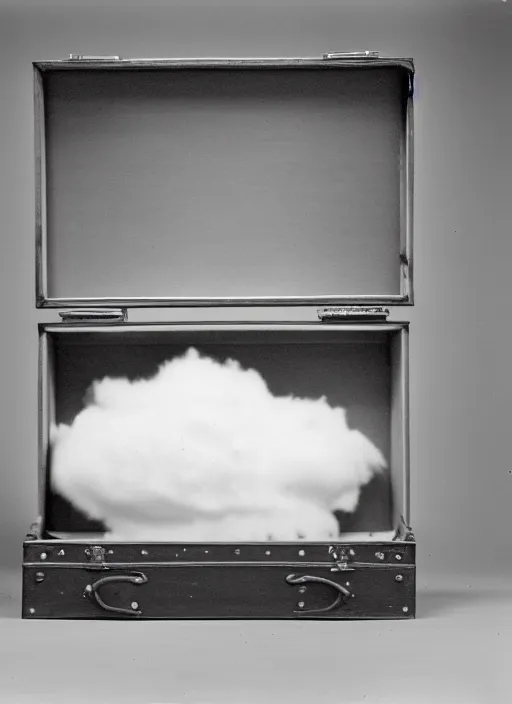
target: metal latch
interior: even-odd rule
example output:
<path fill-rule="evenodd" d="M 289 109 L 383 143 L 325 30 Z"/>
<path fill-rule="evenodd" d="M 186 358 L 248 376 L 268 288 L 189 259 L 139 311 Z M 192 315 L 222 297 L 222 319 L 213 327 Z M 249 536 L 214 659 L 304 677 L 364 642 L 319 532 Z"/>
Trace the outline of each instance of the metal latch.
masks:
<path fill-rule="evenodd" d="M 59 314 L 63 322 L 72 323 L 89 323 L 87 322 L 111 324 L 112 323 L 121 323 L 127 321 L 127 310 L 123 308 L 119 309 L 98 309 L 86 310 L 82 309 L 62 311 Z"/>
<path fill-rule="evenodd" d="M 108 62 L 113 61 L 117 61 L 121 60 L 121 56 L 102 56 L 74 54 L 70 54 L 67 60 L 72 61 L 84 61 L 91 62 L 104 61 Z"/>
<path fill-rule="evenodd" d="M 105 558 L 106 552 L 105 548 L 100 546 L 90 546 L 85 549 L 85 554 L 88 564 L 89 562 L 88 569 L 107 569 L 105 562 Z"/>
<path fill-rule="evenodd" d="M 331 307 L 318 310 L 318 317 L 323 322 L 331 322 L 362 320 L 385 321 L 389 315 L 389 310 L 381 307 L 363 308 L 356 306 L 348 307 Z"/>
<path fill-rule="evenodd" d="M 322 58 L 325 60 L 344 60 L 377 59 L 380 57 L 379 52 L 373 51 L 364 51 L 360 52 L 332 52 L 324 53 Z"/>
<path fill-rule="evenodd" d="M 349 561 L 355 556 L 355 552 L 353 549 L 336 547 L 337 546 L 329 546 L 329 554 L 336 566 L 330 569 L 333 571 L 339 571 L 343 572 L 348 571 L 354 571 L 355 568 L 349 566 Z"/>

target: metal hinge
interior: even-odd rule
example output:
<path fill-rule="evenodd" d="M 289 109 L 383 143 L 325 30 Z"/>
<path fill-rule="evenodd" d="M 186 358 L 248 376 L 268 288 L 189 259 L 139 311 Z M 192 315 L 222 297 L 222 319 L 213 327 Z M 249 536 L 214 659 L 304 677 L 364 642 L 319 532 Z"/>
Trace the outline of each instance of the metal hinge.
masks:
<path fill-rule="evenodd" d="M 114 323 L 121 323 L 126 321 L 128 317 L 126 308 L 118 309 L 102 309 L 82 310 L 84 309 L 61 311 L 59 314 L 63 322 L 72 323 L 87 323 L 89 322 L 109 324 Z"/>
<path fill-rule="evenodd" d="M 337 60 L 335 59 L 345 60 L 378 59 L 380 55 L 379 52 L 373 51 L 363 51 L 361 52 L 332 52 L 324 53 L 322 57 L 325 60 Z"/>
<path fill-rule="evenodd" d="M 89 55 L 73 54 L 69 54 L 67 61 L 80 61 L 91 62 L 104 61 L 108 62 L 121 60 L 121 56 L 101 56 Z"/>
<path fill-rule="evenodd" d="M 389 310 L 381 307 L 363 308 L 356 306 L 348 307 L 331 307 L 318 310 L 318 317 L 323 322 L 331 322 L 367 320 L 374 321 L 385 321 L 389 315 Z"/>

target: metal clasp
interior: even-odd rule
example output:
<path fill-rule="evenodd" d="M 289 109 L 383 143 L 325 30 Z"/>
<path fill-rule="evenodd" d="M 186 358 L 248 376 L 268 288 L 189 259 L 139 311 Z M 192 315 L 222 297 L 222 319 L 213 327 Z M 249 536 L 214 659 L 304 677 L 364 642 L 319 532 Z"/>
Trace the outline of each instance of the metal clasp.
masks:
<path fill-rule="evenodd" d="M 350 571 L 354 571 L 355 568 L 349 566 L 349 560 L 353 558 L 355 554 L 354 550 L 349 548 L 341 548 L 333 546 L 330 546 L 328 551 L 331 558 L 335 562 L 336 567 L 332 568 L 331 571 L 339 571 L 343 572 Z"/>
<path fill-rule="evenodd" d="M 97 570 L 104 570 L 108 568 L 105 562 L 105 558 L 106 552 L 105 548 L 100 546 L 90 546 L 85 549 L 86 558 L 89 564 L 87 568 Z"/>

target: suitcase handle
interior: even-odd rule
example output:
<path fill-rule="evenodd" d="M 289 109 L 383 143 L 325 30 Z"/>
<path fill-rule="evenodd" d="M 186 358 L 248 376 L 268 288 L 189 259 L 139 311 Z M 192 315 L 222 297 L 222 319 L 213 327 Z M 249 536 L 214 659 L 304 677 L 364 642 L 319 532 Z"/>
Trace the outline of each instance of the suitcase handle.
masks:
<path fill-rule="evenodd" d="M 135 608 L 128 609 L 112 606 L 104 602 L 99 593 L 100 588 L 106 584 L 113 583 L 128 582 L 134 584 L 143 584 L 148 582 L 148 578 L 142 573 L 138 572 L 133 574 L 103 577 L 92 584 L 87 585 L 85 589 L 84 595 L 97 603 L 99 607 L 106 611 L 132 617 L 136 617 L 141 615 L 142 611 L 138 609 L 138 604 L 134 603 Z"/>
<path fill-rule="evenodd" d="M 295 574 L 291 574 L 286 577 L 286 582 L 291 585 L 302 585 L 308 583 L 316 583 L 325 585 L 330 587 L 337 592 L 337 597 L 331 604 L 326 607 L 317 609 L 298 609 L 293 612 L 300 616 L 304 615 L 308 616 L 314 614 L 319 614 L 329 612 L 335 610 L 344 603 L 352 596 L 351 592 L 341 585 L 331 580 L 321 577 L 313 576 L 309 575 L 299 576 Z"/>

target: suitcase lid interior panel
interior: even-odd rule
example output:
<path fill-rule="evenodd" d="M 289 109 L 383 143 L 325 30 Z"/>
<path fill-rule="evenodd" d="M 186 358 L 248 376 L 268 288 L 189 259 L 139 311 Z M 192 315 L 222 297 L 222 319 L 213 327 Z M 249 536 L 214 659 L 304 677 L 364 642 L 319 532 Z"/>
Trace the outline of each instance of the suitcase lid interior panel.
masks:
<path fill-rule="evenodd" d="M 222 64 L 156 64 L 151 67 L 129 64 L 117 71 L 115 65 L 44 64 L 36 68 L 36 129 L 38 168 L 38 305 L 68 306 L 99 305 L 111 302 L 129 306 L 333 303 L 408 303 L 412 302 L 410 227 L 411 90 L 412 65 L 389 62 L 354 64 L 323 62 L 253 64 L 241 61 Z"/>

